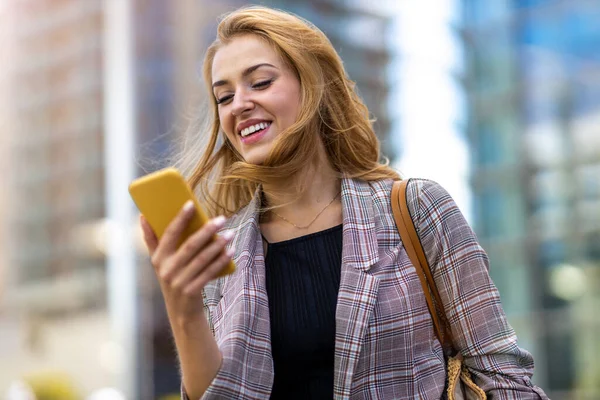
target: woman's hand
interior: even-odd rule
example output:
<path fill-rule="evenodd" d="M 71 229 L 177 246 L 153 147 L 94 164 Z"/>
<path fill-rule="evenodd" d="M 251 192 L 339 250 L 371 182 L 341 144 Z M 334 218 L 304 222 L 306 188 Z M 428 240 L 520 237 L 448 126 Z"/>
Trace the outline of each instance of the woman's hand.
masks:
<path fill-rule="evenodd" d="M 207 283 L 216 277 L 221 270 L 230 262 L 234 249 L 225 250 L 225 246 L 233 237 L 233 233 L 227 232 L 213 240 L 214 235 L 224 226 L 225 218 L 221 216 L 211 220 L 193 234 L 178 247 L 181 235 L 194 214 L 194 205 L 190 200 L 182 209 L 166 229 L 161 239 L 158 240 L 145 218 L 140 215 L 140 222 L 153 266 L 161 288 L 169 314 L 175 313 L 177 317 L 184 317 L 191 316 L 203 311 L 202 290 Z"/>

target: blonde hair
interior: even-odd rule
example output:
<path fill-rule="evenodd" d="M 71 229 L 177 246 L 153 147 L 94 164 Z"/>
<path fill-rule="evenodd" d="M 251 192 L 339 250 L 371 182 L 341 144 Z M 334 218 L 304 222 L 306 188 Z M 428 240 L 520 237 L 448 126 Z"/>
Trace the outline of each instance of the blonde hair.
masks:
<path fill-rule="evenodd" d="M 201 143 L 205 151 L 198 162 L 197 156 L 198 146 L 190 146 L 184 153 L 182 169 L 188 172 L 188 180 L 212 216 L 222 214 L 228 216 L 236 212 L 251 200 L 259 184 L 287 179 L 306 167 L 307 163 L 314 161 L 315 151 L 321 140 L 332 168 L 342 177 L 357 178 L 368 181 L 388 178 L 399 179 L 398 173 L 390 167 L 387 159 L 380 161 L 379 142 L 374 132 L 368 110 L 355 91 L 355 83 L 347 77 L 342 61 L 325 34 L 308 21 L 287 12 L 254 6 L 240 9 L 224 16 L 218 26 L 216 39 L 208 49 L 204 59 L 203 74 L 211 100 L 214 95 L 210 92 L 213 59 L 219 48 L 239 36 L 250 34 L 255 35 L 269 43 L 298 77 L 301 88 L 300 111 L 296 122 L 278 136 L 268 157 L 262 165 L 253 165 L 245 162 L 221 131 L 216 101 L 209 102 L 212 116 L 208 143 Z"/>

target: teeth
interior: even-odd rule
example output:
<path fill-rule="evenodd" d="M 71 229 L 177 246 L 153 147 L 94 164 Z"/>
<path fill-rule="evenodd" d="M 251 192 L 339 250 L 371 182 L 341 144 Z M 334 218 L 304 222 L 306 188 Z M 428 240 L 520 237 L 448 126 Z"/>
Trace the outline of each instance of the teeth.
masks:
<path fill-rule="evenodd" d="M 270 125 L 270 123 L 264 123 L 262 122 L 249 127 L 248 127 L 244 129 L 240 132 L 241 136 L 244 137 L 249 135 L 259 130 L 264 129 Z"/>

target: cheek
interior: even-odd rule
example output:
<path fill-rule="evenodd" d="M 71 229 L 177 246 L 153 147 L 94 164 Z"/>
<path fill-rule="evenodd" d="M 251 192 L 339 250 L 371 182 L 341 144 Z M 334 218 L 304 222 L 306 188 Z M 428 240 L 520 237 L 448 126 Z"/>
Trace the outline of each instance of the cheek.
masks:
<path fill-rule="evenodd" d="M 278 98 L 274 99 L 272 110 L 276 112 L 275 114 L 279 115 L 286 124 L 289 125 L 295 122 L 300 112 L 300 101 L 298 97 L 291 95 L 286 94 L 286 96 L 282 96 Z"/>
<path fill-rule="evenodd" d="M 227 140 L 238 152 L 239 150 L 239 142 L 235 139 L 239 136 L 237 134 L 233 134 L 232 131 L 231 124 L 232 124 L 230 120 L 229 124 L 226 118 L 219 118 L 220 124 L 220 130 L 224 140 Z"/>
<path fill-rule="evenodd" d="M 297 121 L 297 120 L 299 116 L 301 107 L 299 102 L 294 100 L 290 100 L 285 110 L 286 119 L 288 123 L 290 125 Z"/>
<path fill-rule="evenodd" d="M 288 118 L 292 119 L 292 123 L 296 121 L 300 113 L 301 106 L 300 93 L 300 88 L 297 88 L 297 90 L 291 93 L 287 100 L 288 101 L 283 104 L 287 104 L 287 112 Z"/>
<path fill-rule="evenodd" d="M 222 131 L 231 139 L 233 129 L 232 126 L 232 122 L 226 118 L 223 118 L 220 114 L 219 116 L 219 120 L 221 128 Z"/>

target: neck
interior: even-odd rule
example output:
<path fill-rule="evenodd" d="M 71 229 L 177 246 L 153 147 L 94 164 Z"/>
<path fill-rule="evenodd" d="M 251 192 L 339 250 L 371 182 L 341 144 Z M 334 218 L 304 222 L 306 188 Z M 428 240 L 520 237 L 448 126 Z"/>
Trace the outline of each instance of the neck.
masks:
<path fill-rule="evenodd" d="M 263 215 L 261 225 L 262 235 L 272 242 L 276 241 L 290 239 L 301 234 L 306 234 L 322 230 L 341 223 L 342 219 L 342 212 L 340 195 L 340 181 L 333 170 L 315 166 L 292 180 L 282 188 L 263 188 L 263 193 L 268 207 L 277 207 Z M 302 191 L 298 194 L 297 185 L 301 185 Z M 273 190 L 277 190 L 278 194 L 273 196 Z"/>
<path fill-rule="evenodd" d="M 327 162 L 321 162 L 309 166 L 287 181 L 278 184 L 268 185 L 263 185 L 263 192 L 266 202 L 269 207 L 276 207 L 279 212 L 284 213 L 289 210 L 308 209 L 315 207 L 323 206 L 330 202 L 340 191 L 340 183 L 339 174 L 335 172 Z M 298 196 L 298 187 L 302 187 L 302 190 Z"/>
<path fill-rule="evenodd" d="M 299 234 L 305 234 L 318 231 L 332 226 L 342 222 L 342 213 L 341 200 L 339 195 L 341 188 L 339 173 L 334 170 L 328 160 L 324 147 L 317 148 L 317 153 L 314 162 L 307 162 L 307 167 L 288 180 L 277 184 L 263 185 L 262 189 L 265 202 L 264 206 L 277 208 L 262 215 L 261 228 L 263 235 L 271 241 L 283 240 L 295 237 Z"/>

